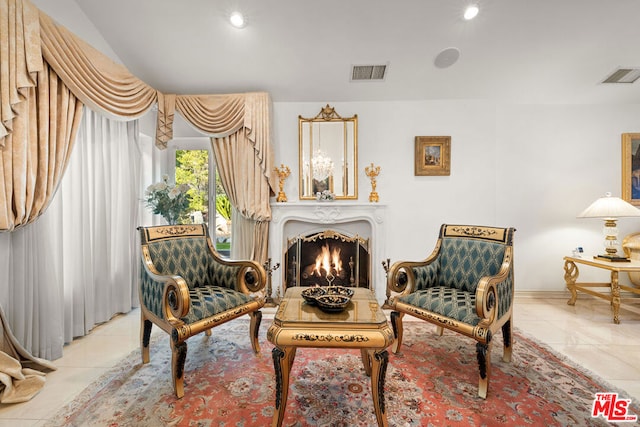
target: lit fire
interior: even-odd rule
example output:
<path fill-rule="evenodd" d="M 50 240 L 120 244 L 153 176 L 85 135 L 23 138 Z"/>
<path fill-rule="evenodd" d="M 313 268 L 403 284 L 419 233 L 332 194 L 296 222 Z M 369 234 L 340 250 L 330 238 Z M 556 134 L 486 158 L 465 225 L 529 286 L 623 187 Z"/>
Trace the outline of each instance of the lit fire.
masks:
<path fill-rule="evenodd" d="M 322 246 L 321 253 L 316 258 L 313 273 L 318 275 L 319 277 L 323 277 L 322 269 L 325 271 L 324 276 L 338 276 L 342 270 L 342 263 L 340 259 L 340 248 L 336 249 L 330 250 L 328 244 Z"/>

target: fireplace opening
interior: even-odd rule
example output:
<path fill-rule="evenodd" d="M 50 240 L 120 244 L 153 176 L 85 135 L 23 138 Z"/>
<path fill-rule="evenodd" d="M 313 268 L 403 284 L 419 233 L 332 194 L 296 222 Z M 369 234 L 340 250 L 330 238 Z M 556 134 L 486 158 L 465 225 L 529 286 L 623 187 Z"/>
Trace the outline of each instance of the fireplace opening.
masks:
<path fill-rule="evenodd" d="M 333 285 L 370 288 L 369 269 L 370 262 L 369 241 L 358 236 L 350 236 L 331 230 L 326 230 L 321 232 L 308 235 L 301 235 L 287 240 L 287 249 L 285 255 L 285 287 L 298 286 L 326 286 Z"/>

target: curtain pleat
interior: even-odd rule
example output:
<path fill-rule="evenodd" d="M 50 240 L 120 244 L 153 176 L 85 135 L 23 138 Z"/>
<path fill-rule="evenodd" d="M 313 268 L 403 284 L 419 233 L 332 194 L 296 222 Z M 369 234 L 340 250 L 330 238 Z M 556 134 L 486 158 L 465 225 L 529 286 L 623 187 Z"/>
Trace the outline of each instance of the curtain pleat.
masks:
<path fill-rule="evenodd" d="M 27 99 L 26 89 L 36 86 L 36 73 L 42 70 L 43 64 L 41 53 L 38 14 L 38 10 L 31 3 L 13 0 L 0 0 L 0 147 L 5 145 L 4 137 L 13 129 L 13 120 L 16 116 L 15 105 Z"/>
<path fill-rule="evenodd" d="M 67 163 L 82 114 L 82 104 L 59 79 L 55 73 L 45 64 L 42 71 L 38 74 L 37 87 L 27 89 L 27 100 L 16 105 L 15 110 L 19 114 L 13 119 L 13 131 L 4 137 L 5 146 L 0 148 L 0 230 L 12 230 L 32 222 L 43 213 L 56 190 Z"/>
<path fill-rule="evenodd" d="M 63 267 L 64 275 L 62 279 L 65 298 L 63 311 L 66 316 L 64 326 L 64 339 L 67 343 L 75 337 L 84 335 L 97 324 L 109 320 L 114 314 L 127 312 L 137 305 L 137 296 L 133 289 L 137 289 L 138 254 L 135 236 L 138 223 L 140 153 L 137 144 L 137 121 L 126 123 L 110 120 L 90 110 L 86 110 L 74 152 L 60 189 L 52 214 L 59 218 L 61 231 L 62 255 L 58 261 Z"/>

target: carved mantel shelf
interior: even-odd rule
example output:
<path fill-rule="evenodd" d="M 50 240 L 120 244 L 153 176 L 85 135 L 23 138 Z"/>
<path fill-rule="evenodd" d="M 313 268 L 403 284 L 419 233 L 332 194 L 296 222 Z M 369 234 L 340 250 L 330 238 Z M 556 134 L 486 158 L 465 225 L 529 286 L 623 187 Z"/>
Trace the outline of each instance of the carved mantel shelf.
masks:
<path fill-rule="evenodd" d="M 384 252 L 386 237 L 385 225 L 386 205 L 375 203 L 368 203 L 334 201 L 330 202 L 303 202 L 271 203 L 272 218 L 269 237 L 269 256 L 276 262 L 282 262 L 283 255 L 286 250 L 286 240 L 296 235 L 320 231 L 332 227 L 337 228 L 341 231 L 371 239 L 371 283 L 378 300 L 382 305 L 386 296 L 386 277 L 381 263 L 386 258 Z M 282 296 L 282 274 L 281 270 L 275 270 L 272 277 L 274 294 L 279 291 Z"/>

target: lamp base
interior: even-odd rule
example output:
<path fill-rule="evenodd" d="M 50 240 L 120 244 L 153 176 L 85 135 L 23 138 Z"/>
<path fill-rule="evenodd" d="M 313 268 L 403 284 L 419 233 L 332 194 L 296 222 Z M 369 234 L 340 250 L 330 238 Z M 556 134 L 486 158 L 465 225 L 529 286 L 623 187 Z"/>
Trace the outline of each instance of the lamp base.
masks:
<path fill-rule="evenodd" d="M 601 255 L 597 255 L 593 257 L 594 259 L 599 260 L 614 262 L 630 262 L 630 258 L 614 255 L 603 254 Z"/>

